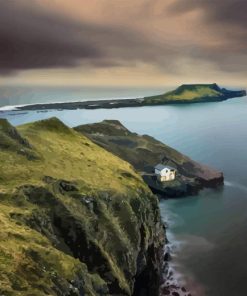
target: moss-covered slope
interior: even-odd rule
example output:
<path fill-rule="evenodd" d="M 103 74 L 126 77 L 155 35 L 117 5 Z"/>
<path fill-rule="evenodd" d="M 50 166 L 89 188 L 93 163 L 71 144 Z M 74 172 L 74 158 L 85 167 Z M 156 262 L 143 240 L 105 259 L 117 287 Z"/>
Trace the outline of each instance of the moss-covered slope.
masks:
<path fill-rule="evenodd" d="M 0 295 L 38 295 L 140 295 L 140 281 L 147 295 L 157 295 L 163 242 L 163 232 L 157 200 L 151 193 L 138 174 L 132 169 L 131 165 L 99 147 L 84 136 L 69 128 L 55 118 L 37 122 L 14 128 L 6 120 L 0 120 L 0 291 Z"/>
<path fill-rule="evenodd" d="M 99 123 L 83 125 L 76 127 L 75 129 L 88 137 L 93 141 L 104 148 L 132 164 L 143 176 L 145 181 L 154 189 L 159 189 L 167 195 L 174 196 L 189 194 L 195 192 L 204 187 L 213 187 L 223 183 L 223 173 L 196 162 L 172 148 L 158 141 L 152 137 L 146 135 L 142 136 L 131 132 L 122 125 L 119 121 L 111 120 L 105 120 Z M 171 182 L 166 182 L 162 184 L 153 179 L 152 173 L 156 164 L 160 163 L 164 163 L 176 168 L 178 173 L 175 181 Z"/>

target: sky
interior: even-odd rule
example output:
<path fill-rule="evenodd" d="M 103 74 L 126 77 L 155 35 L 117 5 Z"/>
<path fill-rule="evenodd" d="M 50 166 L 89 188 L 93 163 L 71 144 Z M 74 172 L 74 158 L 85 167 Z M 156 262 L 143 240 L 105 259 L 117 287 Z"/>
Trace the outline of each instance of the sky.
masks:
<path fill-rule="evenodd" d="M 51 86 L 56 85 L 81 86 L 162 86 L 175 85 L 183 83 L 207 83 L 216 82 L 224 85 L 239 86 L 246 85 L 247 63 L 247 0 L 241 0 L 60 0 L 0 0 L 0 85 L 44 85 Z"/>

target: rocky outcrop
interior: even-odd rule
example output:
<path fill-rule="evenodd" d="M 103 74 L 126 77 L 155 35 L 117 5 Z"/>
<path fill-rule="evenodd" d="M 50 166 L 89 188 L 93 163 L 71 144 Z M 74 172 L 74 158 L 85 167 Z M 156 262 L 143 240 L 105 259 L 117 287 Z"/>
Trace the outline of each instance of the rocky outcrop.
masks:
<path fill-rule="evenodd" d="M 78 296 L 86 295 L 151 296 L 158 295 L 163 257 L 163 251 L 165 236 L 158 205 L 158 201 L 131 166 L 127 163 L 99 147 L 83 136 L 65 126 L 55 118 L 19 127 L 15 130 L 28 145 L 28 149 L 40 155 L 38 159 L 27 159 L 26 156 L 18 153 L 19 146 L 11 151 L 0 148 L 0 219 L 1 223 L 0 236 L 0 295 L 30 295 L 37 296 L 41 295 Z"/>
<path fill-rule="evenodd" d="M 140 197 L 128 196 L 113 196 L 107 192 L 100 192 L 90 195 L 81 194 L 75 184 L 62 180 L 53 180 L 49 182 L 49 187 L 23 186 L 17 190 L 17 196 L 22 196 L 27 202 L 37 207 L 28 215 L 22 214 L 16 215 L 12 213 L 11 218 L 23 225 L 27 226 L 45 236 L 50 242 L 52 246 L 61 252 L 78 259 L 78 261 L 86 265 L 89 274 L 97 274 L 102 283 L 94 289 L 95 295 L 158 295 L 160 277 L 163 254 L 164 233 L 162 229 L 156 197 L 144 192 L 140 193 Z M 80 284 L 79 278 L 74 279 L 73 289 L 87 292 L 82 276 Z M 55 281 L 51 289 L 59 291 L 59 287 Z M 62 284 L 69 290 L 70 282 Z M 66 198 L 69 202 L 65 202 Z"/>
<path fill-rule="evenodd" d="M 74 129 L 88 137 L 94 142 L 109 151 L 132 164 L 142 175 L 143 179 L 154 192 L 166 197 L 173 197 L 184 196 L 194 194 L 206 187 L 216 187 L 222 185 L 224 180 L 223 173 L 207 166 L 194 161 L 170 147 L 147 135 L 142 136 L 131 132 L 122 125 L 119 121 L 113 120 L 105 120 L 99 123 L 83 125 L 77 127 Z M 154 166 L 159 163 L 163 163 L 176 168 L 177 172 L 176 180 L 169 182 L 159 182 L 153 173 Z"/>

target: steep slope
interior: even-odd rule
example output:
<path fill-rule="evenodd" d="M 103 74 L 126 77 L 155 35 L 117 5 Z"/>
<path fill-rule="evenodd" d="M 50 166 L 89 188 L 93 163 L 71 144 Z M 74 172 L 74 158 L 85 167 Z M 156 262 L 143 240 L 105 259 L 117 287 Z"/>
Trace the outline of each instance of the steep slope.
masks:
<path fill-rule="evenodd" d="M 38 158 L 38 156 L 32 148 L 29 142 L 21 136 L 15 128 L 11 126 L 7 120 L 5 119 L 1 119 L 0 117 L 0 149 L 1 149 L 18 153 L 24 155 L 28 159 L 34 159 Z"/>
<path fill-rule="evenodd" d="M 110 120 L 106 120 L 99 123 L 78 126 L 74 129 L 88 137 L 93 141 L 104 148 L 132 164 L 138 171 L 142 173 L 144 179 L 151 188 L 162 192 L 167 196 L 173 196 L 184 195 L 197 192 L 200 189 L 204 187 L 213 187 L 223 183 L 223 173 L 196 162 L 168 146 L 147 135 L 141 136 L 126 129 L 119 121 Z M 162 162 L 176 168 L 178 172 L 176 180 L 172 182 L 166 182 L 162 184 L 156 182 L 150 174 L 152 174 L 155 164 Z"/>
<path fill-rule="evenodd" d="M 0 153 L 0 295 L 20 295 L 24 296 L 59 295 L 142 295 L 140 281 L 145 295 L 158 295 L 164 233 L 160 217 L 157 198 L 151 193 L 138 174 L 132 169 L 131 165 L 94 144 L 87 138 L 66 126 L 56 118 L 37 122 L 14 128 L 6 121 L 0 120 L 1 143 Z M 29 153 L 36 156 L 29 158 Z M 24 149 L 25 153 L 19 153 Z"/>

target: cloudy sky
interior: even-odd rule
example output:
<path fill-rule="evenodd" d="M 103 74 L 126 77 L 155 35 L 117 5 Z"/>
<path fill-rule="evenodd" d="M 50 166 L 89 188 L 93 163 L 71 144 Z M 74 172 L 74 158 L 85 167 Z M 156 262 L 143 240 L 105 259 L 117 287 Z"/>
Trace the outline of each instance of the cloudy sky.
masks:
<path fill-rule="evenodd" d="M 216 82 L 226 85 L 246 85 L 247 63 L 247 0 L 241 0 L 68 0 L 0 0 L 0 84 L 65 85 L 112 86 L 153 86 L 174 85 L 182 83 L 205 82 Z"/>

